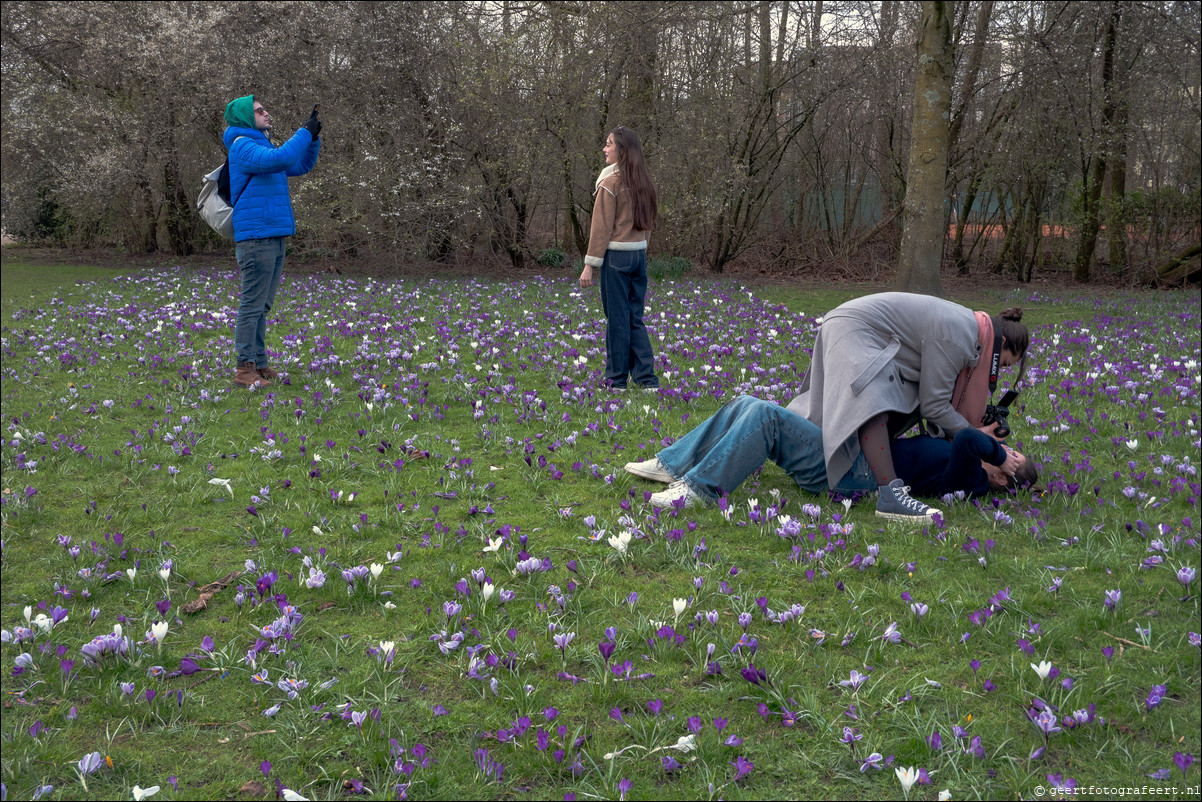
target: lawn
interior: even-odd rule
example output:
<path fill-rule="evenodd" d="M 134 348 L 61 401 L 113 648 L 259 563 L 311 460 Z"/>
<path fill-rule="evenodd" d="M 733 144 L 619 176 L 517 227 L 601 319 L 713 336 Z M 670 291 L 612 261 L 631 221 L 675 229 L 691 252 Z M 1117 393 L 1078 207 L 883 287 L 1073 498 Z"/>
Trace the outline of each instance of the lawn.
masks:
<path fill-rule="evenodd" d="M 563 273 L 523 280 L 395 280 L 289 273 L 269 319 L 268 348 L 286 380 L 261 392 L 231 385 L 237 275 L 217 267 L 124 270 L 6 260 L 2 267 L 3 524 L 2 777 L 9 798 L 137 798 L 157 785 L 157 798 L 312 798 L 843 799 L 1030 798 L 1064 788 L 1138 789 L 1134 796 L 1198 796 L 1200 731 L 1199 506 L 1200 303 L 1196 293 L 1119 293 L 1021 288 L 953 298 L 975 308 L 1025 307 L 1033 335 L 1028 384 L 1012 413 L 1013 443 L 1040 464 L 1041 493 L 941 503 L 945 520 L 925 529 L 882 522 L 869 502 L 809 495 L 771 464 L 716 507 L 658 512 L 645 499 L 657 486 L 624 473 L 742 392 L 786 404 L 804 376 L 818 316 L 859 291 L 752 287 L 688 277 L 651 283 L 647 320 L 665 389 L 651 395 L 603 389 L 604 331 L 599 299 Z"/>

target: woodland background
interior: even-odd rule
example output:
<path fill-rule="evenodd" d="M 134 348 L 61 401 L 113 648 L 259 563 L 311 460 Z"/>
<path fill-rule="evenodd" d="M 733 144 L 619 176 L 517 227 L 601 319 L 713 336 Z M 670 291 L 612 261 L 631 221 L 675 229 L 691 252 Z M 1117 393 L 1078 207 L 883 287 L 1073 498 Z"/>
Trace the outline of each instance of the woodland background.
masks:
<path fill-rule="evenodd" d="M 277 142 L 291 135 L 315 102 L 322 102 L 323 148 L 317 170 L 293 182 L 298 256 L 395 263 L 505 260 L 514 267 L 569 265 L 586 247 L 592 188 L 606 131 L 621 124 L 639 131 L 660 193 L 661 214 L 651 253 L 681 257 L 717 273 L 751 262 L 787 273 L 859 278 L 896 258 L 902 236 L 919 34 L 925 3 L 750 0 L 746 2 L 564 2 L 170 2 L 3 2 L 2 214 L 6 233 L 24 242 L 180 256 L 227 247 L 193 211 L 202 175 L 222 161 L 223 106 L 234 97 L 254 92 L 273 114 Z M 952 61 L 943 272 L 1029 281 L 1045 272 L 1070 270 L 1077 281 L 1145 282 L 1164 266 L 1198 264 L 1202 177 L 1198 2 L 973 2 L 944 3 Z"/>

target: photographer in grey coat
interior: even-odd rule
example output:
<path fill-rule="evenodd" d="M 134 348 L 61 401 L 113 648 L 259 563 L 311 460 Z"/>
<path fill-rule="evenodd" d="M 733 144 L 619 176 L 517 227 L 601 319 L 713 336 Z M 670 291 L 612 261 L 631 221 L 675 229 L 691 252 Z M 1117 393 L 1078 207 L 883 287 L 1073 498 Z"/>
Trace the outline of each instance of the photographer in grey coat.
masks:
<path fill-rule="evenodd" d="M 888 519 L 927 522 L 939 511 L 912 498 L 905 483 L 895 473 L 890 440 L 922 418 L 940 437 L 951 438 L 966 428 L 979 428 L 992 436 L 995 428 L 981 426 L 988 394 L 996 383 L 997 369 L 1021 362 L 1029 345 L 1029 332 L 1021 323 L 1022 309 L 1008 309 L 996 318 L 935 297 L 895 292 L 865 296 L 845 303 L 823 316 L 815 345 L 811 367 L 802 384 L 802 391 L 787 407 L 821 428 L 828 477 L 837 482 L 862 453 L 878 482 L 877 514 Z M 1000 467 L 1011 477 L 1019 466 L 1010 458 Z"/>

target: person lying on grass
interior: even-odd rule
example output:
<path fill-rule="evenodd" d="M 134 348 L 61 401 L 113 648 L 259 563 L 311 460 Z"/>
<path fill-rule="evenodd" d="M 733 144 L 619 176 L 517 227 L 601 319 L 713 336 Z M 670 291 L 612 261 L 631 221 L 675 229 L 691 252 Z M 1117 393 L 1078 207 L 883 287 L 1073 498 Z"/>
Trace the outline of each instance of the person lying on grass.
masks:
<path fill-rule="evenodd" d="M 671 484 L 666 490 L 651 495 L 651 504 L 665 508 L 683 500 L 685 507 L 712 502 L 734 490 L 769 458 L 778 465 L 802 488 L 816 494 L 832 486 L 836 492 L 847 494 L 877 490 L 877 481 L 862 453 L 839 481 L 828 484 L 821 429 L 804 417 L 781 406 L 749 396 L 740 396 L 727 403 L 713 416 L 647 461 L 626 463 L 625 470 L 635 476 Z M 1010 491 L 1031 486 L 1038 478 L 1036 469 L 1026 457 L 977 429 L 964 429 L 950 441 L 925 435 L 896 439 L 891 443 L 897 472 L 916 495 L 939 497 L 959 490 L 974 498 L 992 491 Z M 912 515 L 898 520 L 916 520 Z"/>

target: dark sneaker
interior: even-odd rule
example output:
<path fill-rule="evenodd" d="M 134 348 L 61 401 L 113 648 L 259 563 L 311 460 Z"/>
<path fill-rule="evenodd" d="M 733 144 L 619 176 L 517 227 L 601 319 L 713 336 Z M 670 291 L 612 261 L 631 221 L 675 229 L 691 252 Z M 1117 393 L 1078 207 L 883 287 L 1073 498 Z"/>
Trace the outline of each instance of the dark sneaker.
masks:
<path fill-rule="evenodd" d="M 234 378 L 234 383 L 240 387 L 251 388 L 257 386 L 261 388 L 269 386 L 271 382 L 262 376 L 254 362 L 249 361 L 238 363 L 237 371 Z"/>
<path fill-rule="evenodd" d="M 940 510 L 931 507 L 909 496 L 909 486 L 905 485 L 902 479 L 896 479 L 888 485 L 879 486 L 876 515 L 885 518 L 893 520 L 927 523 L 932 522 L 935 514 L 942 514 Z"/>
<path fill-rule="evenodd" d="M 651 459 L 639 463 L 632 462 L 626 463 L 624 468 L 627 472 L 636 476 L 654 481 L 670 484 L 677 480 L 668 472 L 656 456 Z"/>
<path fill-rule="evenodd" d="M 695 493 L 682 480 L 672 483 L 666 490 L 650 495 L 650 503 L 654 506 L 661 508 L 671 508 L 675 506 L 682 509 L 704 504 L 704 499 Z"/>

